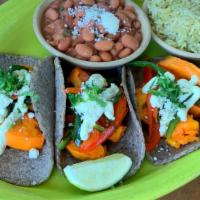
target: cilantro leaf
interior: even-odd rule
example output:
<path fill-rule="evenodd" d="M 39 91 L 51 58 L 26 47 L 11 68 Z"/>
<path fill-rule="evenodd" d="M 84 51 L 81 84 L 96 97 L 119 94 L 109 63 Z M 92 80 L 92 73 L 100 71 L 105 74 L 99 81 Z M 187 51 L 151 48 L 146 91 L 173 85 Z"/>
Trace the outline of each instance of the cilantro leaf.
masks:
<path fill-rule="evenodd" d="M 6 70 L 0 69 L 0 90 L 6 93 L 9 93 L 17 91 L 23 86 L 23 82 L 19 80 L 18 76 L 14 73 L 13 72 L 12 70 Z"/>
<path fill-rule="evenodd" d="M 168 98 L 171 102 L 179 107 L 185 107 L 185 106 L 182 101 L 181 103 L 179 100 L 179 97 L 181 93 L 181 90 L 179 86 L 175 80 L 174 81 L 170 79 L 164 75 L 162 74 L 158 74 L 157 77 L 158 77 L 156 85 L 159 86 L 155 88 L 151 88 L 149 92 L 150 93 L 156 96 L 164 97 Z"/>
<path fill-rule="evenodd" d="M 73 107 L 77 104 L 81 102 L 84 102 L 84 100 L 81 95 L 82 94 L 68 94 L 67 96 L 70 102 Z"/>
<path fill-rule="evenodd" d="M 99 86 L 94 86 L 90 87 L 86 85 L 84 90 L 85 94 L 86 92 L 89 98 L 89 100 L 94 101 L 96 101 L 100 106 L 104 107 L 106 106 L 106 102 L 98 95 L 103 91 L 103 89 L 98 87 Z"/>

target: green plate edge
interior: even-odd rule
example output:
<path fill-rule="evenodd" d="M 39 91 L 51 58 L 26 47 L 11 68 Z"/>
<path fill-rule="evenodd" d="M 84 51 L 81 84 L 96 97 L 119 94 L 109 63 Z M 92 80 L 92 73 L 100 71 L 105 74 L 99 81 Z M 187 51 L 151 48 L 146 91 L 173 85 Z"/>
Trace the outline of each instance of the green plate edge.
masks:
<path fill-rule="evenodd" d="M 30 200 L 35 199 L 40 200 L 49 199 L 47 200 L 56 199 L 69 199 L 74 200 L 78 199 L 87 200 L 93 199 L 98 200 L 104 199 L 109 200 L 117 199 L 130 200 L 138 200 L 155 199 L 167 194 L 189 182 L 200 175 L 200 151 L 198 150 L 170 164 L 161 166 L 154 166 L 145 160 L 141 168 L 135 176 L 122 183 L 122 185 L 102 192 L 94 193 L 88 193 L 75 188 L 62 176 L 60 174 L 57 169 L 54 169 L 52 176 L 47 182 L 39 186 L 33 187 L 22 187 L 16 186 L 0 181 L 0 199 L 18 200 L 16 199 L 24 200 L 28 199 Z M 51 56 L 39 43 L 34 33 L 32 25 L 32 20 L 35 9 L 42 0 L 36 0 L 32 1 L 28 0 L 10 0 L 1 6 L 0 7 L 0 53 L 8 53 L 20 55 L 28 55 L 45 58 L 43 57 Z M 152 41 L 142 57 L 147 58 L 151 58 L 155 56 L 164 56 L 168 54 Z M 141 0 L 134 1 L 140 5 L 143 4 Z M 38 169 L 38 173 L 40 173 L 40 169 Z"/>

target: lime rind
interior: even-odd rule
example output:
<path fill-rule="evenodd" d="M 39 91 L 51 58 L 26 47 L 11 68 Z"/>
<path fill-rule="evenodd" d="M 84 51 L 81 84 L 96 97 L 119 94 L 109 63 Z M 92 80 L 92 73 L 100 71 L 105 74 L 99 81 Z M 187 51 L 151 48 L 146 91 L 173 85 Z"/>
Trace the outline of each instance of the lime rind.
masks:
<path fill-rule="evenodd" d="M 68 166 L 64 168 L 64 172 L 70 183 L 82 190 L 93 192 L 103 190 L 111 187 L 120 181 L 127 173 L 130 169 L 132 165 L 132 161 L 129 157 L 125 155 L 120 153 L 116 153 L 97 160 L 87 161 L 86 161 L 72 165 L 68 165 Z"/>

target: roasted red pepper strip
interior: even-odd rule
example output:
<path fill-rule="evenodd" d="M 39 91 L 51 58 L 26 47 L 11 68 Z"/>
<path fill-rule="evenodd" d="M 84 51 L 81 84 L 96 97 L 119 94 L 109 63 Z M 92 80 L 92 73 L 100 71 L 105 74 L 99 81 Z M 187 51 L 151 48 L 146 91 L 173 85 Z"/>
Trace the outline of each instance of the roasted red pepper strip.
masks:
<path fill-rule="evenodd" d="M 111 124 L 116 126 L 117 127 L 121 125 L 122 123 L 122 122 L 126 116 L 128 111 L 127 101 L 125 96 L 123 93 L 120 97 L 118 102 L 116 104 L 115 102 L 114 109 L 114 113 L 115 119 Z"/>
<path fill-rule="evenodd" d="M 97 122 L 97 124 L 103 126 L 101 127 L 108 128 L 109 126 L 109 121 L 104 114 Z"/>
<path fill-rule="evenodd" d="M 145 67 L 144 70 L 144 76 L 143 80 L 144 78 L 143 83 L 145 84 L 151 80 L 153 76 L 153 70 L 150 68 Z"/>
<path fill-rule="evenodd" d="M 77 94 L 81 92 L 81 88 L 75 87 L 69 87 L 65 89 L 65 93 L 68 94 Z"/>
<path fill-rule="evenodd" d="M 100 131 L 95 130 L 92 132 L 88 140 L 84 141 L 80 146 L 80 151 L 84 152 L 88 152 L 93 150 L 99 145 L 103 143 L 112 135 L 115 130 L 115 126 L 113 125 L 110 126 L 110 127 L 106 129 L 103 133 L 98 132 Z"/>
<path fill-rule="evenodd" d="M 160 140 L 159 125 L 156 121 L 154 114 L 156 112 L 152 106 L 151 105 L 150 100 L 151 94 L 148 94 L 147 97 L 147 102 L 148 116 L 148 120 L 149 130 L 148 137 L 146 143 L 146 150 L 149 152 L 155 149 L 157 144 L 158 144 Z"/>

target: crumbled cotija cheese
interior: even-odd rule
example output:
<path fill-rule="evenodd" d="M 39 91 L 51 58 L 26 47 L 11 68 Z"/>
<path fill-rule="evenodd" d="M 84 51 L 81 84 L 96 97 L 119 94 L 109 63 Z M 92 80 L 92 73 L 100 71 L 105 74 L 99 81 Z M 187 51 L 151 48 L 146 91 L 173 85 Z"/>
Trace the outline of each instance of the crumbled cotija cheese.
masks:
<path fill-rule="evenodd" d="M 33 148 L 30 150 L 29 150 L 28 154 L 30 159 L 37 159 L 39 156 L 39 151 L 37 149 Z"/>
<path fill-rule="evenodd" d="M 80 29 L 85 27 L 92 23 L 93 21 L 96 26 L 101 25 L 107 33 L 115 35 L 117 34 L 119 30 L 119 26 L 120 22 L 118 18 L 112 13 L 102 8 L 100 8 L 95 5 L 91 6 L 93 7 L 81 6 L 76 7 L 72 8 L 69 8 L 68 11 L 69 15 L 75 17 L 79 11 L 84 13 L 84 16 L 78 21 L 77 25 L 73 28 L 72 33 L 74 35 L 79 35 L 80 33 Z M 91 32 L 95 33 L 95 34 L 98 40 L 99 37 L 97 37 L 101 34 L 99 30 L 95 27 L 94 26 L 90 26 L 90 28 Z"/>

